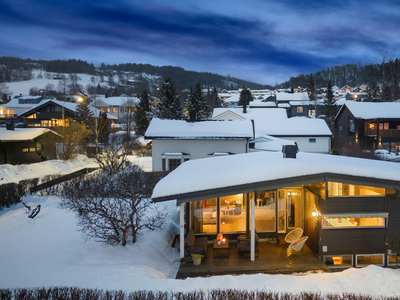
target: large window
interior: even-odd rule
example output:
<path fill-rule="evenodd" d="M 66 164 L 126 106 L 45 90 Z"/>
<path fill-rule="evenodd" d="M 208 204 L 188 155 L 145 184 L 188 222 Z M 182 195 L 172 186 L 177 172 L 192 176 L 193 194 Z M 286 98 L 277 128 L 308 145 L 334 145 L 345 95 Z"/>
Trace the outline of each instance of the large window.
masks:
<path fill-rule="evenodd" d="M 245 214 L 246 209 L 246 205 L 245 196 L 242 194 L 234 194 L 236 195 L 231 195 L 220 198 L 220 231 L 224 233 L 231 232 L 241 232 L 246 230 L 246 224 L 245 220 L 246 212 Z"/>
<path fill-rule="evenodd" d="M 191 202 L 190 205 L 191 214 L 192 222 L 192 227 L 195 233 L 217 233 L 217 201 L 216 197 L 211 199 L 207 199 L 199 201 Z"/>
<path fill-rule="evenodd" d="M 276 232 L 276 191 L 260 191 L 257 192 L 255 212 L 256 228 L 258 232 Z"/>
<path fill-rule="evenodd" d="M 383 213 L 381 214 L 364 214 L 366 215 L 358 214 L 346 214 L 330 215 L 326 215 L 322 216 L 322 228 L 325 229 L 353 228 L 359 228 L 363 227 L 372 228 L 384 228 L 386 223 L 387 214 Z"/>
<path fill-rule="evenodd" d="M 335 182 L 329 182 L 328 184 L 328 188 L 329 196 L 384 196 L 385 194 L 385 189 L 376 187 L 366 186 L 355 185 Z"/>

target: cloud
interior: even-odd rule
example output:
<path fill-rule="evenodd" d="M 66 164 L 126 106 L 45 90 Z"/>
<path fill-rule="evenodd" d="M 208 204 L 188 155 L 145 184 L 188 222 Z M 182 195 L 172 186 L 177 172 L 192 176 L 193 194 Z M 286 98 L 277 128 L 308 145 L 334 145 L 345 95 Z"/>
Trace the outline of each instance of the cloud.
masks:
<path fill-rule="evenodd" d="M 7 0 L 0 2 L 0 23 L 2 27 L 0 34 L 3 46 L 2 53 L 15 56 L 46 59 L 65 58 L 79 58 L 90 62 L 121 63 L 126 59 L 140 63 L 178 65 L 187 69 L 225 74 L 245 79 L 268 78 L 269 83 L 285 80 L 298 74 L 316 72 L 329 66 L 347 63 L 370 62 L 385 47 L 398 48 L 400 42 L 399 23 L 400 6 L 396 1 L 388 0 L 377 3 L 358 0 L 340 1 L 295 0 L 269 1 L 255 0 L 243 1 L 211 0 L 195 1 L 160 0 L 156 1 L 101 0 L 97 1 L 25 0 L 16 1 Z"/>

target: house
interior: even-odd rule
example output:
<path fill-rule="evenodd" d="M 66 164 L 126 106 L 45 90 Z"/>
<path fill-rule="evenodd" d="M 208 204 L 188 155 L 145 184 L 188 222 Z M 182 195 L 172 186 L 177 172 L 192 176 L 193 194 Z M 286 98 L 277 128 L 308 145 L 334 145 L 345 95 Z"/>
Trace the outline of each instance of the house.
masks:
<path fill-rule="evenodd" d="M 213 111 L 212 120 L 242 120 L 246 119 L 250 120 L 259 119 L 287 119 L 287 114 L 285 109 L 279 108 L 252 108 L 250 107 L 245 109 L 237 107 L 239 108 L 214 108 Z"/>
<path fill-rule="evenodd" d="M 249 140 L 254 137 L 252 122 L 248 120 L 222 121 L 212 121 L 190 122 L 182 120 L 170 120 L 153 118 L 145 134 L 145 139 L 152 139 L 152 167 L 153 171 L 171 171 L 186 161 L 195 159 L 225 155 L 230 155 L 248 152 L 249 146 Z"/>
<path fill-rule="evenodd" d="M 26 96 L 18 95 L 20 96 L 15 96 L 7 103 L 0 105 L 0 121 L 3 123 L 9 123 L 14 120 L 18 115 L 23 113 L 31 109 L 36 106 L 42 101 L 46 100 L 55 99 L 54 97 L 32 96 Z"/>
<path fill-rule="evenodd" d="M 56 151 L 55 144 L 44 143 L 44 139 L 49 135 L 55 136 L 52 138 L 55 142 L 59 138 L 61 139 L 58 134 L 51 130 L 44 128 L 14 128 L 12 124 L 5 127 L 0 128 L 0 164 L 22 164 L 39 162 L 44 160 L 56 158 Z"/>
<path fill-rule="evenodd" d="M 267 241 L 272 236 L 287 233 L 296 228 L 301 228 L 307 238 L 307 245 L 310 250 L 330 267 L 359 267 L 371 264 L 382 266 L 395 265 L 395 259 L 387 253 L 400 251 L 397 236 L 400 229 L 400 172 L 396 163 L 341 156 L 310 153 L 298 153 L 289 159 L 287 153 L 271 152 L 259 152 L 220 157 L 212 159 L 199 159 L 186 162 L 157 183 L 153 191 L 152 200 L 158 202 L 174 200 L 180 207 L 180 254 L 184 256 L 185 228 L 193 230 L 197 237 L 205 237 L 212 242 L 220 232 L 231 241 L 235 241 L 239 235 L 246 233 L 250 236 L 251 249 L 250 260 L 255 262 L 255 231 L 261 240 Z M 237 214 L 229 213 L 239 208 Z"/>
<path fill-rule="evenodd" d="M 92 106 L 117 118 L 118 121 L 122 123 L 126 123 L 128 118 L 131 123 L 133 118 L 133 114 L 136 105 L 140 102 L 140 99 L 136 97 L 119 96 L 117 97 L 107 97 L 101 96 L 103 97 L 97 97 L 91 104 Z"/>
<path fill-rule="evenodd" d="M 52 127 L 69 126 L 69 120 L 76 118 L 76 109 L 78 105 L 77 103 L 67 102 L 68 101 L 48 100 L 44 100 L 37 105 L 30 109 L 20 114 L 16 118 L 17 120 L 24 123 L 27 127 Z M 91 110 L 93 113 L 93 115 L 98 117 L 101 111 L 91 106 Z M 114 124 L 117 118 L 107 113 L 107 118 Z"/>
<path fill-rule="evenodd" d="M 309 96 L 307 92 L 288 93 L 282 92 L 277 92 L 275 95 L 276 101 L 278 105 L 281 104 L 288 103 L 291 101 L 310 101 Z"/>
<path fill-rule="evenodd" d="M 290 140 L 296 142 L 299 151 L 307 152 L 330 153 L 331 145 L 332 133 L 324 120 L 320 119 L 312 119 L 305 117 L 292 117 L 294 118 L 280 119 L 255 119 L 254 121 L 255 133 L 269 135 L 278 138 Z"/>
<path fill-rule="evenodd" d="M 400 149 L 400 103 L 392 102 L 383 102 L 379 103 L 371 102 L 362 102 L 346 101 L 339 111 L 335 119 L 335 128 L 339 136 L 346 139 L 348 143 L 354 144 L 360 144 L 366 148 L 372 147 L 376 149 L 381 148 L 389 150 L 391 152 L 397 153 Z"/>

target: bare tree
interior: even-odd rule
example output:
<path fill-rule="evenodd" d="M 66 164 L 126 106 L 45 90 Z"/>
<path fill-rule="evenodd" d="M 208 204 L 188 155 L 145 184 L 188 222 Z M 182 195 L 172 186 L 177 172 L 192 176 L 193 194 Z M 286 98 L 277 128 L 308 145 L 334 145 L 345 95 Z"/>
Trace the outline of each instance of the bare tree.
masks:
<path fill-rule="evenodd" d="M 153 230 L 161 227 L 167 214 L 159 210 L 151 203 L 149 198 L 156 183 L 160 178 L 159 173 L 147 173 L 141 170 L 136 165 L 125 169 L 111 177 L 105 173 L 98 174 L 97 176 L 84 180 L 77 180 L 64 187 L 62 201 L 60 205 L 61 208 L 70 210 L 76 213 L 78 217 L 78 226 L 80 231 L 87 235 L 87 237 L 112 244 L 122 244 L 124 247 L 128 241 L 135 243 L 139 234 L 145 229 Z"/>

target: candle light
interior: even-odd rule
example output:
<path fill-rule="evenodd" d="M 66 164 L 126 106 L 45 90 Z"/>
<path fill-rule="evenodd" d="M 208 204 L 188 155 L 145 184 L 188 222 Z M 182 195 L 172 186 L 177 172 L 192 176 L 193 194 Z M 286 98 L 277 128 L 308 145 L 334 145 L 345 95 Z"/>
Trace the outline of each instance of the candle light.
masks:
<path fill-rule="evenodd" d="M 225 244 L 226 240 L 224 237 L 222 240 L 222 244 Z"/>

